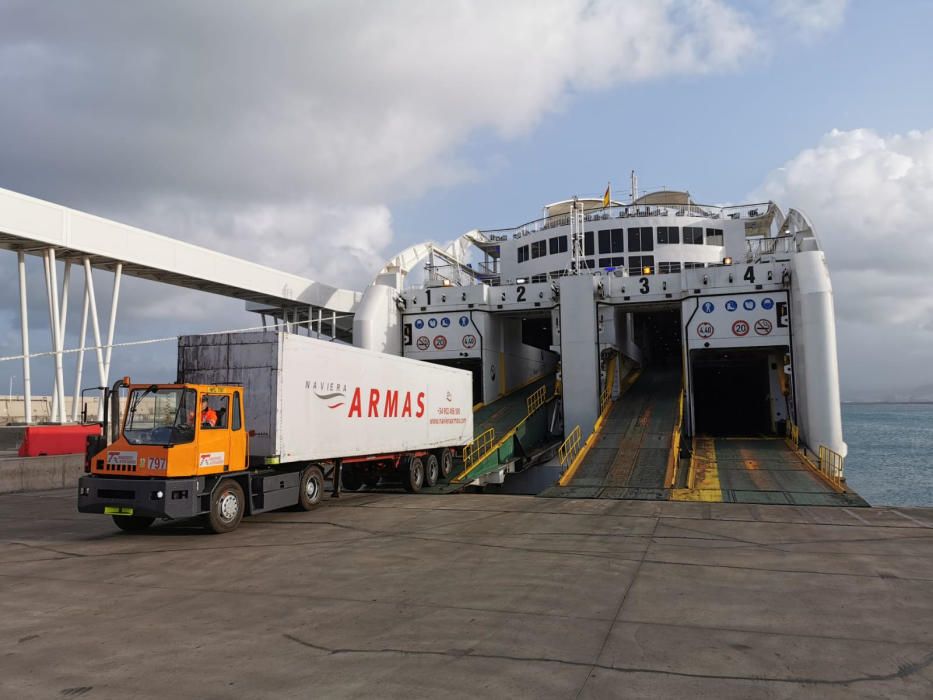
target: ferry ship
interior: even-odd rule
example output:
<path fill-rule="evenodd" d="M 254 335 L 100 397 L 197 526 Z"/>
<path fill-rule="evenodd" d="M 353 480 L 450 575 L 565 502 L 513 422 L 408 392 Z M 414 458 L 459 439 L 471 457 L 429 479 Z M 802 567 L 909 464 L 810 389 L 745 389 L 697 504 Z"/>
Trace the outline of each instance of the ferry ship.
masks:
<path fill-rule="evenodd" d="M 354 321 L 354 341 L 366 347 L 472 370 L 477 404 L 477 445 L 453 483 L 546 495 L 797 503 L 857 503 L 861 499 L 844 485 L 843 464 L 847 449 L 842 432 L 832 290 L 826 259 L 812 225 L 801 212 L 769 202 L 724 206 L 699 204 L 687 192 L 663 190 L 638 196 L 635 175 L 629 201 L 575 197 L 546 205 L 540 218 L 508 228 L 471 231 L 446 248 L 411 249 L 392 260 L 364 293 Z M 427 251 L 424 284 L 405 289 L 406 260 Z M 535 394 L 549 405 L 532 406 Z"/>

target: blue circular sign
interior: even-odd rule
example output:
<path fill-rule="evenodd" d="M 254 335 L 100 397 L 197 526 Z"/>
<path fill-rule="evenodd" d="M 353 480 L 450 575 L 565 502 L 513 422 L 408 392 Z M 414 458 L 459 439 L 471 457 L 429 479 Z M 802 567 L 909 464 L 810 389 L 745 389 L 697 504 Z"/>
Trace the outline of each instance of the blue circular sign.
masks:
<path fill-rule="evenodd" d="M 736 311 L 737 307 L 737 303 L 733 300 L 730 300 L 726 302 L 725 306 L 726 310 L 732 312 Z"/>
<path fill-rule="evenodd" d="M 436 318 L 430 318 L 428 321 L 428 326 L 432 329 L 437 327 L 438 322 Z"/>
<path fill-rule="evenodd" d="M 420 329 L 424 328 L 424 321 L 421 319 L 417 319 L 415 322 L 415 328 Z"/>
<path fill-rule="evenodd" d="M 756 304 L 754 300 L 750 299 L 746 299 L 743 303 L 744 309 L 749 311 L 754 310 Z"/>
<path fill-rule="evenodd" d="M 708 314 L 713 312 L 715 308 L 714 304 L 708 301 L 702 304 L 702 308 L 703 312 Z"/>
<path fill-rule="evenodd" d="M 766 310 L 772 309 L 774 305 L 773 299 L 765 297 L 767 298 L 762 299 L 761 303 L 761 307 Z"/>
<path fill-rule="evenodd" d="M 469 320 L 468 316 L 463 316 L 459 317 L 459 324 L 461 327 L 465 327 L 469 324 Z"/>
<path fill-rule="evenodd" d="M 445 328 L 449 327 L 451 322 L 449 318 L 444 316 L 441 320 L 441 326 Z"/>

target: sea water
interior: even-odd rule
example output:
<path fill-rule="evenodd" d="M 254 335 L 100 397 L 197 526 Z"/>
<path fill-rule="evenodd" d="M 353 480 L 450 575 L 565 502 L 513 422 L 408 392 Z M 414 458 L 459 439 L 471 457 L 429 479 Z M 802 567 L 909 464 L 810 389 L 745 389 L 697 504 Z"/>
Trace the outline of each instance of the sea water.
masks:
<path fill-rule="evenodd" d="M 844 438 L 848 445 L 848 455 L 845 461 L 845 473 L 848 484 L 872 505 L 919 506 L 933 506 L 933 404 L 843 404 L 842 411 Z"/>

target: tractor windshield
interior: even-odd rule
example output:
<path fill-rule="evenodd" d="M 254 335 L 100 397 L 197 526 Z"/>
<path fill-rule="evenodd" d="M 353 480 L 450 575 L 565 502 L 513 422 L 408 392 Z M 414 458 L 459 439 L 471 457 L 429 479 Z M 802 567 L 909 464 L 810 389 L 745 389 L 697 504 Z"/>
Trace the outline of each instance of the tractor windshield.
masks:
<path fill-rule="evenodd" d="M 194 437 L 194 431 L 197 408 L 196 401 L 196 392 L 192 389 L 170 388 L 160 388 L 154 386 L 147 388 L 138 388 L 131 391 L 127 403 L 127 414 L 123 437 L 131 444 L 144 444 L 167 445 L 191 442 Z"/>

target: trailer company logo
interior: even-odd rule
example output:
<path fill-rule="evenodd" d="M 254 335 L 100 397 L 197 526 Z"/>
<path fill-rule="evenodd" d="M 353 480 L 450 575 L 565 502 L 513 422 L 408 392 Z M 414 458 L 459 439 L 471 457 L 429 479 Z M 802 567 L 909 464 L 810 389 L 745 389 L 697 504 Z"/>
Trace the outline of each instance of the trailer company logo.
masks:
<path fill-rule="evenodd" d="M 345 404 L 346 397 L 347 385 L 336 382 L 321 382 L 308 380 L 306 383 L 306 389 L 310 389 L 318 399 L 328 402 L 328 409 L 335 409 Z"/>
<path fill-rule="evenodd" d="M 347 418 L 422 418 L 426 410 L 426 393 L 399 390 L 355 387 L 352 391 L 347 414 Z M 327 408 L 334 410 L 345 405 L 349 392 L 346 384 L 335 382 L 318 382 L 308 380 L 305 387 L 311 390 L 318 399 L 327 403 Z"/>
<path fill-rule="evenodd" d="M 424 391 L 414 394 L 410 391 L 406 391 L 387 389 L 383 391 L 374 387 L 368 390 L 367 402 L 363 400 L 364 390 L 358 387 L 354 390 L 348 413 L 348 418 L 362 418 L 365 410 L 365 418 L 385 418 L 406 417 L 423 418 L 426 408 L 425 402 L 426 396 Z"/>

